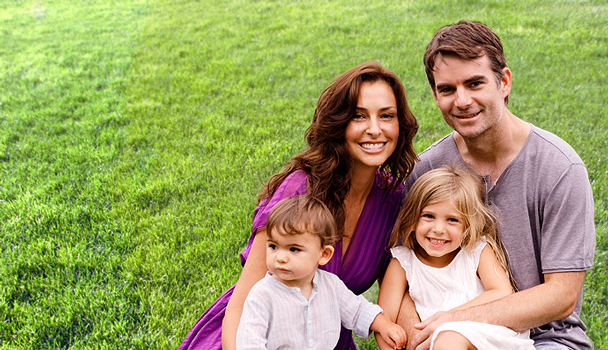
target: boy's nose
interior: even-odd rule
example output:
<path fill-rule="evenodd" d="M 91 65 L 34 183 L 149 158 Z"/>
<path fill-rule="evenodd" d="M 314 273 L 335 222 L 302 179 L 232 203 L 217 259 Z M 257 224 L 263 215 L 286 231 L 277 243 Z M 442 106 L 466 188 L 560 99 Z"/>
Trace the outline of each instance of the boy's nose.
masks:
<path fill-rule="evenodd" d="M 277 255 L 277 261 L 282 262 L 287 262 L 288 258 L 287 259 L 287 254 L 282 252 L 278 252 Z"/>

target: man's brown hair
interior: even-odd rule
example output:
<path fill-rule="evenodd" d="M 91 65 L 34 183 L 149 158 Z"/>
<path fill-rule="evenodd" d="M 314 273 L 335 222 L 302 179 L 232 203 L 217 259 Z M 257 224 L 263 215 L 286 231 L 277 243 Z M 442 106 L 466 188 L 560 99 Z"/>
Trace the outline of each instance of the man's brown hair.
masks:
<path fill-rule="evenodd" d="M 498 85 L 503 75 L 503 70 L 507 65 L 502 44 L 498 36 L 487 26 L 479 22 L 463 20 L 455 24 L 445 26 L 437 31 L 428 45 L 423 59 L 428 80 L 434 93 L 436 94 L 436 89 L 434 75 L 435 62 L 439 58 L 449 56 L 454 56 L 466 60 L 472 60 L 486 55 L 489 59 L 492 70 L 494 73 Z M 505 98 L 505 104 L 508 103 L 508 95 Z"/>

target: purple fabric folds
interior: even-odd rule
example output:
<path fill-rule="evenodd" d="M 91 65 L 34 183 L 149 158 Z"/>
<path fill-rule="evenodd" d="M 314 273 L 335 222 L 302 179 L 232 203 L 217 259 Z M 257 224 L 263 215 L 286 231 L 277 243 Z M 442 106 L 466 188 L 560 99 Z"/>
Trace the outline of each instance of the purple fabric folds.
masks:
<path fill-rule="evenodd" d="M 356 294 L 360 294 L 366 291 L 378 278 L 382 276 L 390 260 L 390 253 L 387 248 L 390 235 L 398 213 L 402 195 L 402 186 L 391 192 L 380 189 L 382 178 L 381 174 L 377 173 L 374 184 L 369 194 L 346 252 L 343 256 L 338 252 L 342 252 L 342 241 L 336 245 L 336 253 L 328 264 L 320 268 L 335 274 L 345 283 L 348 288 Z M 234 289 L 233 285 L 211 305 L 199 319 L 177 350 L 198 350 L 221 349 L 221 328 L 226 306 Z M 305 171 L 296 171 L 287 177 L 270 200 L 263 200 L 254 211 L 251 236 L 247 246 L 241 253 L 241 263 L 244 264 L 249 254 L 255 233 L 259 227 L 265 227 L 268 215 L 273 206 L 284 198 L 306 193 L 307 180 Z M 341 336 L 336 349 L 356 349 L 350 330 L 342 328 Z"/>

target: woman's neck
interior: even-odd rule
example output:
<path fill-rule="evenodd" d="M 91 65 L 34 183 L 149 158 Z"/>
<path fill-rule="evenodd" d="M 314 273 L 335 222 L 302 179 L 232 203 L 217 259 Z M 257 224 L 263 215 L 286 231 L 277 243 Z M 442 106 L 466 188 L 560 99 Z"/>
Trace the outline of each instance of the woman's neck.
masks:
<path fill-rule="evenodd" d="M 351 179 L 350 188 L 346 198 L 346 200 L 349 204 L 360 203 L 364 203 L 374 183 L 377 169 L 370 168 L 366 168 L 358 171 L 353 171 Z"/>

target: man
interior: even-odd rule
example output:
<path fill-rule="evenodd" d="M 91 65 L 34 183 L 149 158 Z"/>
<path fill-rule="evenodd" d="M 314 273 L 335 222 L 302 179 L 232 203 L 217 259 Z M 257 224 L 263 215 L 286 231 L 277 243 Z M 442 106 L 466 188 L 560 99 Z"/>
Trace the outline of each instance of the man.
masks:
<path fill-rule="evenodd" d="M 411 348 L 429 349 L 432 332 L 441 324 L 450 321 L 470 320 L 502 325 L 517 331 L 532 329 L 531 336 L 537 349 L 592 349 L 592 343 L 585 333 L 586 328 L 579 317 L 585 271 L 592 267 L 595 246 L 594 209 L 592 193 L 586 169 L 581 159 L 567 143 L 554 135 L 519 119 L 506 108 L 513 75 L 507 65 L 500 40 L 492 30 L 478 22 L 463 21 L 438 30 L 427 48 L 424 58 L 425 68 L 435 101 L 447 123 L 455 130 L 424 151 L 406 185 L 411 185 L 420 174 L 444 164 L 464 163 L 486 179 L 488 199 L 498 210 L 500 222 L 499 231 L 508 254 L 509 263 L 519 291 L 497 301 L 464 310 L 439 313 L 413 327 L 418 320 L 413 303 L 407 294 L 404 298 L 398 320 L 408 331 Z"/>

